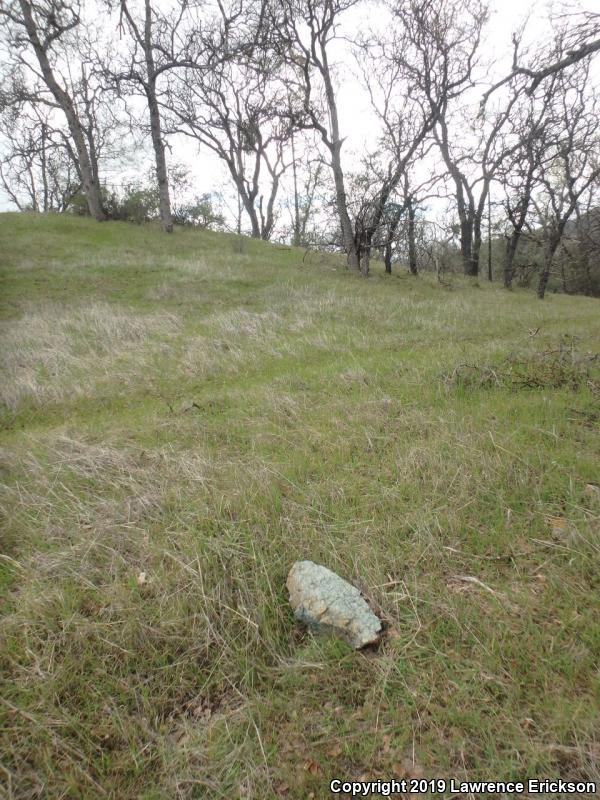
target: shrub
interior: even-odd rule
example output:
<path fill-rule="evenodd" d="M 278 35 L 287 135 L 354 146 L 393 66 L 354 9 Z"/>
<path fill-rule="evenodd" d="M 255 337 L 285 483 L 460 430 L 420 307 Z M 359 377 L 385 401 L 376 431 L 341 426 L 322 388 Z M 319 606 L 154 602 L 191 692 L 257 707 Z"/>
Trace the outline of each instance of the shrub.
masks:
<path fill-rule="evenodd" d="M 207 229 L 222 229 L 225 223 L 224 216 L 215 210 L 209 193 L 195 198 L 191 203 L 176 205 L 173 215 L 173 220 L 175 224 L 185 226 L 192 226 Z"/>

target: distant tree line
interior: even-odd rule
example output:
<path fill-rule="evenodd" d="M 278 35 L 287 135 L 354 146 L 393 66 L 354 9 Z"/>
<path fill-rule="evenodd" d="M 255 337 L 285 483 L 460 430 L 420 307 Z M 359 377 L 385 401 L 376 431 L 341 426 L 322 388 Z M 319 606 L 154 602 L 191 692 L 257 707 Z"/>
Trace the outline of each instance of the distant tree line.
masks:
<path fill-rule="evenodd" d="M 472 276 L 501 277 L 506 287 L 535 282 L 540 299 L 549 287 L 600 295 L 600 166 L 599 105 L 593 60 L 600 51 L 600 14 L 584 13 L 550 19 L 551 41 L 526 47 L 523 28 L 512 35 L 512 65 L 494 82 L 485 42 L 490 13 L 484 0 L 358 0 L 101 0 L 88 6 L 81 0 L 4 0 L 0 6 L 1 65 L 0 114 L 0 182 L 8 198 L 20 209 L 85 213 L 100 221 L 110 218 L 140 222 L 157 218 L 167 234 L 178 224 L 224 227 L 228 221 L 211 194 L 180 202 L 174 199 L 186 175 L 170 156 L 170 141 L 188 141 L 191 163 L 199 147 L 220 159 L 235 193 L 234 228 L 266 241 L 279 236 L 298 246 L 338 249 L 345 253 L 349 269 L 368 276 L 372 259 L 382 259 L 389 273 L 395 264 L 406 263 L 410 271 L 458 269 Z M 374 131 L 360 160 L 347 152 L 340 108 L 343 69 L 350 57 L 372 109 Z M 112 189 L 108 175 L 121 169 L 138 151 L 152 154 L 151 176 Z"/>

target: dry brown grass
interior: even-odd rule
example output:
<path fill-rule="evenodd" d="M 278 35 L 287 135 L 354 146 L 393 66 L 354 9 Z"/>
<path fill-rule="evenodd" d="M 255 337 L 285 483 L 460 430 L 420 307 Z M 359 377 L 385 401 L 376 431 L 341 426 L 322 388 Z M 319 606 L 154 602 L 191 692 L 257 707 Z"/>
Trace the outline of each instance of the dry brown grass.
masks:
<path fill-rule="evenodd" d="M 38 406 L 44 403 L 60 401 L 70 396 L 81 397 L 93 394 L 95 389 L 103 382 L 121 381 L 127 385 L 132 375 L 138 375 L 147 369 L 158 339 L 163 349 L 178 331 L 178 323 L 175 315 L 158 312 L 144 315 L 106 303 L 95 303 L 73 309 L 58 305 L 37 307 L 26 312 L 18 319 L 3 323 L 0 332 L 3 344 L 0 359 L 0 373 L 2 380 L 0 399 L 14 412 L 26 401 Z"/>

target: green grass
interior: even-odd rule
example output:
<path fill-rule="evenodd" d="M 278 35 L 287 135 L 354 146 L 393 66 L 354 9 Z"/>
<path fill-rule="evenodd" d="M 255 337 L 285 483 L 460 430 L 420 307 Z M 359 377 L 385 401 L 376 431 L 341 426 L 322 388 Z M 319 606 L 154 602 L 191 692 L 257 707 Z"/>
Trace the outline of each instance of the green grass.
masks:
<path fill-rule="evenodd" d="M 600 503 L 592 485 L 600 483 L 599 371 L 586 354 L 600 352 L 599 301 L 552 294 L 541 304 L 532 294 L 454 279 L 449 289 L 428 276 L 375 274 L 367 281 L 348 275 L 336 259 L 224 235 L 177 230 L 171 238 L 154 228 L 63 217 L 4 214 L 0 215 L 2 376 L 3 555 L 0 559 L 1 613 L 0 785 L 8 798 L 327 798 L 330 778 L 421 776 L 479 779 L 562 778 L 600 780 Z M 389 626 L 379 650 L 360 653 L 335 640 L 313 637 L 294 624 L 285 589 L 286 572 L 297 558 L 310 558 L 357 582 Z M 554 380 L 546 355 L 567 348 L 567 380 Z"/>

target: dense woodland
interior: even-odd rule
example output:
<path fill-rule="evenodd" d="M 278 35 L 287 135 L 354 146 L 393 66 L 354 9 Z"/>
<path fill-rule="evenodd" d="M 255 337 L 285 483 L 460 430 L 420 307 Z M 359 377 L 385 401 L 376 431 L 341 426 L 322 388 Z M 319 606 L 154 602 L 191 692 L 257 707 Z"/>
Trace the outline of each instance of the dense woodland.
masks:
<path fill-rule="evenodd" d="M 1 5 L 0 184 L 6 197 L 20 210 L 86 214 L 98 220 L 159 221 L 168 235 L 176 224 L 233 229 L 256 238 L 344 252 L 349 269 L 367 276 L 373 259 L 393 269 L 453 271 L 536 288 L 541 299 L 549 289 L 600 296 L 600 176 L 599 93 L 600 13 L 557 13 L 546 21 L 549 34 L 531 42 L 531 25 L 517 25 L 501 59 L 488 45 L 491 13 L 483 0 L 246 0 L 99 0 L 95 4 L 71 0 L 4 0 Z M 373 129 L 361 154 L 349 152 L 340 114 L 341 86 L 353 80 L 370 101 Z M 213 153 L 225 169 L 236 201 L 226 209 L 216 193 L 197 193 L 189 171 L 197 151 Z M 143 152 L 152 160 L 147 177 L 113 182 Z M 185 142 L 186 159 L 176 158 L 174 142 Z"/>

